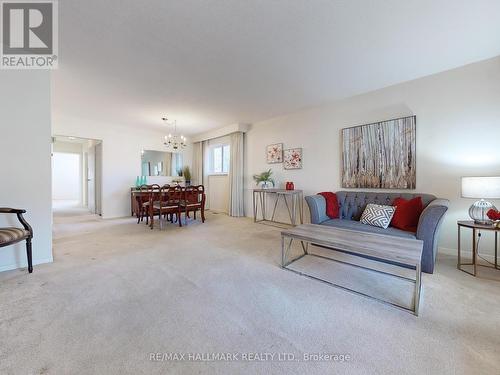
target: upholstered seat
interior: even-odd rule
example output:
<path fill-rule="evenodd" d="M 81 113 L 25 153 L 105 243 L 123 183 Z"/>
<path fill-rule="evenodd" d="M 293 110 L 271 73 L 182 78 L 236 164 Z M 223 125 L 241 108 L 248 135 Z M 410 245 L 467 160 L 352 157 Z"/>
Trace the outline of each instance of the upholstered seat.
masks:
<path fill-rule="evenodd" d="M 30 232 L 26 230 L 21 228 L 12 227 L 9 227 L 5 228 L 0 228 L 0 244 L 9 243 L 14 243 L 25 239 L 29 237 L 30 236 Z"/>
<path fill-rule="evenodd" d="M 31 273 L 33 272 L 32 258 L 32 245 L 33 231 L 31 227 L 25 219 L 24 220 L 23 214 L 27 212 L 23 209 L 19 209 L 2 207 L 0 210 L 0 214 L 16 214 L 19 221 L 22 224 L 23 228 L 13 227 L 6 227 L 0 228 L 0 248 L 2 248 L 14 244 L 23 240 L 26 240 L 26 248 L 28 268 L 28 272 Z"/>

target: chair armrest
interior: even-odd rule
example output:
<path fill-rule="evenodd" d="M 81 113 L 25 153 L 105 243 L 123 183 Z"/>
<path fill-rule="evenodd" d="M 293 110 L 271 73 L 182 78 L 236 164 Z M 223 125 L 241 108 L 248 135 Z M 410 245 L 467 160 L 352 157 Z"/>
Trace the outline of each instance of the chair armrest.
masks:
<path fill-rule="evenodd" d="M 445 199 L 435 199 L 424 209 L 420 217 L 417 229 L 416 238 L 424 241 L 422 259 L 422 271 L 429 273 L 433 273 L 434 265 L 437 253 L 437 246 L 439 231 L 442 221 L 449 205 L 449 201 Z"/>
<path fill-rule="evenodd" d="M 5 208 L 0 208 L 0 213 L 15 214 L 16 214 L 18 219 L 24 228 L 25 230 L 29 231 L 31 237 L 33 236 L 33 232 L 32 228 L 22 215 L 27 212 L 23 209 Z"/>
<path fill-rule="evenodd" d="M 312 224 L 319 224 L 330 219 L 326 214 L 326 201 L 324 197 L 320 195 L 313 195 L 311 196 L 306 196 L 305 199 L 308 205 L 310 213 L 310 220 Z"/>
<path fill-rule="evenodd" d="M 0 213 L 11 213 L 16 214 L 20 213 L 21 214 L 26 213 L 26 210 L 22 209 L 9 208 L 3 207 L 4 208 L 0 208 Z"/>

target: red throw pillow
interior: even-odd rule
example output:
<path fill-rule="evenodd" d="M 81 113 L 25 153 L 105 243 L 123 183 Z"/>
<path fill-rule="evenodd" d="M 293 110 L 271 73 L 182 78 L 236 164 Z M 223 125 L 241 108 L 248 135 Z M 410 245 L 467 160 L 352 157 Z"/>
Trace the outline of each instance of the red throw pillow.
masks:
<path fill-rule="evenodd" d="M 332 219 L 337 218 L 339 218 L 339 209 L 337 197 L 335 193 L 331 192 L 320 192 L 322 193 L 317 193 L 325 198 L 326 202 L 326 215 Z"/>
<path fill-rule="evenodd" d="M 419 218 L 423 210 L 423 205 L 421 197 L 417 197 L 410 200 L 407 200 L 403 198 L 396 198 L 393 202 L 392 206 L 396 206 L 396 210 L 391 222 L 391 225 L 396 228 L 407 231 L 416 232 L 418 224 Z"/>

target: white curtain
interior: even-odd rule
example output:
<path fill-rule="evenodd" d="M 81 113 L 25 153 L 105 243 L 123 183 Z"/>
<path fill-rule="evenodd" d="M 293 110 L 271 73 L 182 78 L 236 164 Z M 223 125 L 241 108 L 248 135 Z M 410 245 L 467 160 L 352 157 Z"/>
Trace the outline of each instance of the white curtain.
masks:
<path fill-rule="evenodd" d="M 167 176 L 172 176 L 172 153 L 166 151 L 163 163 L 163 166 L 164 170 L 162 175 Z"/>
<path fill-rule="evenodd" d="M 203 142 L 197 142 L 193 144 L 193 169 L 192 174 L 193 184 L 198 185 L 202 185 L 203 183 Z"/>
<path fill-rule="evenodd" d="M 230 157 L 229 180 L 229 215 L 237 217 L 244 216 L 244 188 L 243 184 L 244 166 L 244 154 L 243 150 L 244 146 L 244 134 L 241 132 L 237 132 L 230 135 Z"/>

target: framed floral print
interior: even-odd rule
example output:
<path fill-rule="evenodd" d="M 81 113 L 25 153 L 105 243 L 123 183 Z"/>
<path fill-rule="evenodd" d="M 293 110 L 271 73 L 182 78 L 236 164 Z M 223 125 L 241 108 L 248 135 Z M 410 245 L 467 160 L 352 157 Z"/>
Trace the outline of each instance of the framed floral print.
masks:
<path fill-rule="evenodd" d="M 292 149 L 288 149 L 284 150 L 284 169 L 288 170 L 291 169 L 301 169 L 302 167 L 302 148 L 294 148 Z"/>
<path fill-rule="evenodd" d="M 267 147 L 267 162 L 268 164 L 281 163 L 283 162 L 283 143 L 279 143 L 275 144 L 269 145 Z"/>

